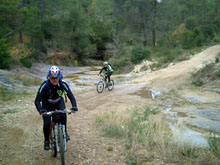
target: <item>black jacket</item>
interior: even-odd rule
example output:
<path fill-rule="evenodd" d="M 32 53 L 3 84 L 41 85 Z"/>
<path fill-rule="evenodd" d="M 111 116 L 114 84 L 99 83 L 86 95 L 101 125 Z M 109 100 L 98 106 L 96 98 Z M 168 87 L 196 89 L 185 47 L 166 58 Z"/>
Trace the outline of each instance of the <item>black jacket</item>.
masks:
<path fill-rule="evenodd" d="M 54 105 L 49 101 L 52 100 L 57 100 L 62 99 L 64 93 L 67 94 L 67 95 L 71 102 L 72 106 L 73 107 L 77 107 L 76 101 L 75 98 L 66 82 L 62 81 L 62 85 L 61 83 L 58 83 L 58 85 L 54 86 L 48 81 L 48 85 L 45 80 L 45 82 L 42 83 L 38 91 L 35 101 L 35 105 L 39 113 L 43 110 L 47 110 L 49 106 L 50 107 Z"/>

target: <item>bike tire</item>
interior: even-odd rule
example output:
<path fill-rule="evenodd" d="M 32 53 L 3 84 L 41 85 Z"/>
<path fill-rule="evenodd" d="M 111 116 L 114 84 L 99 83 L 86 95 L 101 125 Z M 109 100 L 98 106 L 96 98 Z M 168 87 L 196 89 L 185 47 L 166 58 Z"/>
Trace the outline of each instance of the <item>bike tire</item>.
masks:
<path fill-rule="evenodd" d="M 112 80 L 111 79 L 109 84 L 108 82 L 108 90 L 111 91 L 113 90 L 114 86 L 114 81 Z"/>
<path fill-rule="evenodd" d="M 96 87 L 98 93 L 102 93 L 104 89 L 104 83 L 101 81 L 99 81 Z"/>
<path fill-rule="evenodd" d="M 61 165 L 65 165 L 65 158 L 64 143 L 64 139 L 63 132 L 61 127 L 59 127 L 58 129 L 59 137 L 58 135 L 59 141 L 60 152 L 61 160 Z"/>
<path fill-rule="evenodd" d="M 54 129 L 52 129 L 50 135 L 50 139 L 52 154 L 52 156 L 55 157 L 57 156 L 57 152 L 56 143 L 56 138 L 54 133 Z"/>

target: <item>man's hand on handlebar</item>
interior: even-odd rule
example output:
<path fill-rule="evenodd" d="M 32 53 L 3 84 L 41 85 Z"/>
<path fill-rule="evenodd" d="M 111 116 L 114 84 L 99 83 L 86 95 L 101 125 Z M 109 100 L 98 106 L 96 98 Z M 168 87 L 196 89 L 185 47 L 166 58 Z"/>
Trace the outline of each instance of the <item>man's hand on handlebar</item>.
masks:
<path fill-rule="evenodd" d="M 45 116 L 47 112 L 44 108 L 43 110 L 40 110 L 40 115 Z"/>
<path fill-rule="evenodd" d="M 74 113 L 79 110 L 78 109 L 77 107 L 76 107 L 73 107 L 69 110 L 71 110 L 73 114 Z"/>

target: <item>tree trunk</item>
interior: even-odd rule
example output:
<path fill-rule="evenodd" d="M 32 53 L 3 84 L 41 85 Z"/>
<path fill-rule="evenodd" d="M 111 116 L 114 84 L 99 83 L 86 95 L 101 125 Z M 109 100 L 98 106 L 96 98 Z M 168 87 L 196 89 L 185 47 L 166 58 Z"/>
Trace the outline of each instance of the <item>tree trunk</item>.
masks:
<path fill-rule="evenodd" d="M 19 33 L 19 39 L 20 43 L 23 43 L 23 37 L 22 28 L 20 28 Z M 22 13 L 20 14 L 19 23 L 19 27 L 22 27 L 23 18 L 22 17 Z M 21 4 L 20 9 L 24 8 L 23 7 L 23 0 L 21 0 Z"/>
<path fill-rule="evenodd" d="M 153 5 L 153 11 L 152 26 L 152 43 L 155 48 L 156 45 L 156 26 L 157 12 L 157 0 L 154 0 Z"/>
<path fill-rule="evenodd" d="M 42 26 L 43 13 L 43 0 L 40 0 L 40 23 Z"/>

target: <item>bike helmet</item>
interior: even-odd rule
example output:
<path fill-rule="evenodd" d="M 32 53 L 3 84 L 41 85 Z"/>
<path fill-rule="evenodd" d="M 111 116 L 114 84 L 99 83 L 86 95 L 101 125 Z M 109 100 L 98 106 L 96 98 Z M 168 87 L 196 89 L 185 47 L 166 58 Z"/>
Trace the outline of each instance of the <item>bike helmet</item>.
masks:
<path fill-rule="evenodd" d="M 104 65 L 108 65 L 108 62 L 106 61 L 102 64 Z"/>
<path fill-rule="evenodd" d="M 55 78 L 56 78 L 60 77 L 61 73 L 59 68 L 56 66 L 51 66 L 49 69 L 48 73 L 48 77 Z"/>

